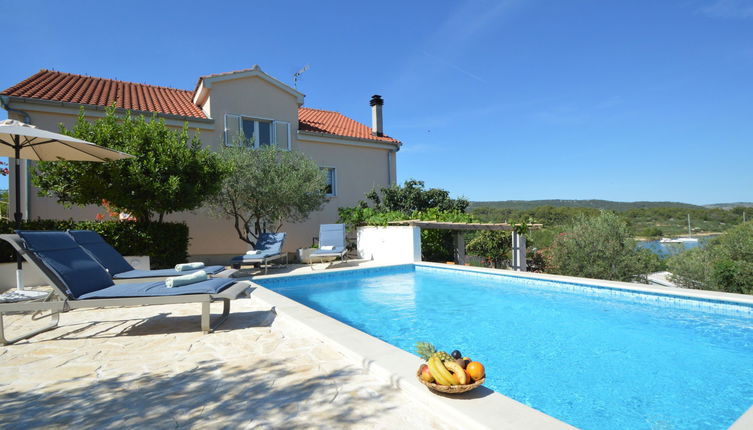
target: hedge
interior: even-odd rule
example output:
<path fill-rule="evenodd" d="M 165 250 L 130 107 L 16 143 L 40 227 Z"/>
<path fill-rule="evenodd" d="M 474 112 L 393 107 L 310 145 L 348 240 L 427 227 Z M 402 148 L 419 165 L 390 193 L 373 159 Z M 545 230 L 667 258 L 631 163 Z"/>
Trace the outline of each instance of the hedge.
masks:
<path fill-rule="evenodd" d="M 164 268 L 171 267 L 176 264 L 186 262 L 188 254 L 189 230 L 185 223 L 164 222 L 140 223 L 142 222 L 50 220 L 40 219 L 22 222 L 21 230 L 64 230 L 71 229 L 94 230 L 123 255 L 150 255 L 150 263 L 152 268 Z M 12 247 L 4 241 L 0 241 L 0 262 L 14 262 L 15 258 Z M 6 219 L 0 219 L 0 234 L 15 233 L 15 223 Z"/>

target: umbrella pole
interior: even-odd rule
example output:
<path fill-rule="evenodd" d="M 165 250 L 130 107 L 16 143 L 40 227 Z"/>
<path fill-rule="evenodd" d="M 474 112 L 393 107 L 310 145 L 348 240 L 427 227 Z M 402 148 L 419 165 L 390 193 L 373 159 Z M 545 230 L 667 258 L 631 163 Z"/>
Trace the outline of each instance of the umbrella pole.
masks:
<path fill-rule="evenodd" d="M 15 212 L 14 216 L 15 220 L 15 229 L 17 230 L 21 228 L 21 217 L 22 219 L 20 199 L 21 195 L 20 172 L 20 147 L 17 143 L 15 146 L 15 167 L 14 171 L 15 177 Z M 17 287 L 17 291 L 21 292 L 24 288 L 22 265 L 23 259 L 20 253 L 16 251 L 17 263 L 16 277 Z"/>

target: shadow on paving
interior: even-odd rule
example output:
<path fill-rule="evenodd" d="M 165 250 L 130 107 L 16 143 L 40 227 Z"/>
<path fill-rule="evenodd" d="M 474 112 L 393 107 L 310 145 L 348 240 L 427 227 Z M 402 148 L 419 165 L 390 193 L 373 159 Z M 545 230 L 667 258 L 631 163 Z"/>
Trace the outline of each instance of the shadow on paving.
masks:
<path fill-rule="evenodd" d="M 362 375 L 356 370 L 341 370 L 322 376 L 304 377 L 305 368 L 298 372 L 285 368 L 284 363 L 249 356 L 247 367 L 224 367 L 206 362 L 191 370 L 173 375 L 147 375 L 136 377 L 126 375 L 102 380 L 87 386 L 65 389 L 49 393 L 5 391 L 0 395 L 0 418 L 3 428 L 13 429 L 74 427 L 80 429 L 135 428 L 232 428 L 249 425 L 273 428 L 347 428 L 378 416 L 391 409 L 385 400 L 395 392 L 385 385 L 377 391 L 359 389 L 352 378 Z M 343 397 L 342 386 L 350 382 L 358 393 Z"/>
<path fill-rule="evenodd" d="M 143 318 L 113 319 L 107 319 L 107 309 L 100 309 L 94 316 L 98 316 L 102 319 L 85 322 L 66 323 L 65 318 L 70 314 L 62 314 L 61 319 L 61 325 L 49 333 L 51 337 L 43 340 L 43 335 L 32 338 L 23 342 L 36 343 L 55 341 L 76 340 L 92 338 L 110 338 L 124 336 L 137 336 L 200 332 L 200 309 L 196 315 L 174 315 L 168 312 L 163 312 Z M 219 333 L 253 327 L 271 327 L 277 315 L 272 311 L 252 311 L 240 312 L 231 310 L 229 317 L 215 332 Z M 20 326 L 27 321 L 19 321 L 15 324 Z M 212 322 L 217 317 L 213 314 Z M 23 330 L 30 330 L 26 326 Z"/>

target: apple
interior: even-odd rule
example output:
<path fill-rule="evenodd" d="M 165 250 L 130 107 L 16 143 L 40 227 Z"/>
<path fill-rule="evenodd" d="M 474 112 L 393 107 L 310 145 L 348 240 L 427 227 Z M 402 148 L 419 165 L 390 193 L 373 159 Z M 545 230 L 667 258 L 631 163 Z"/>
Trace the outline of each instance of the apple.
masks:
<path fill-rule="evenodd" d="M 431 383 L 435 381 L 434 377 L 431 374 L 429 368 L 427 364 L 422 364 L 420 368 L 420 378 L 425 381 Z"/>

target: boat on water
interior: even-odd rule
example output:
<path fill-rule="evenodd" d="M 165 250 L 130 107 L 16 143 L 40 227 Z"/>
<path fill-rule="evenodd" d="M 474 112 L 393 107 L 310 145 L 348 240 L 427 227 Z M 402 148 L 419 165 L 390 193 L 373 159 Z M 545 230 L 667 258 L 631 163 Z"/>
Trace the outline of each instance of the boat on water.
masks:
<path fill-rule="evenodd" d="M 694 242 L 698 242 L 698 238 L 686 237 L 679 237 L 677 238 L 663 238 L 658 242 L 663 243 L 681 243 Z"/>
<path fill-rule="evenodd" d="M 690 220 L 690 214 L 688 214 L 688 237 L 667 238 L 663 238 L 658 242 L 663 243 L 679 243 L 698 242 L 698 238 L 693 238 L 692 235 Z"/>

